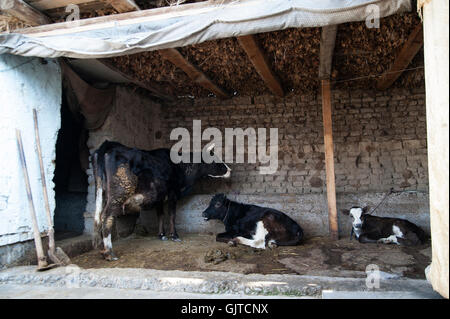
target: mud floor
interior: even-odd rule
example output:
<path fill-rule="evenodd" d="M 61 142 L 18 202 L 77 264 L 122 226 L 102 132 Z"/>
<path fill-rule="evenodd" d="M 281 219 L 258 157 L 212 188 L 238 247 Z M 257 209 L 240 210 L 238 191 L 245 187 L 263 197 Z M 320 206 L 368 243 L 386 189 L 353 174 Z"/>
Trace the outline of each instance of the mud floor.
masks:
<path fill-rule="evenodd" d="M 372 264 L 377 265 L 381 271 L 392 273 L 411 278 L 425 279 L 424 270 L 431 262 L 431 248 L 430 244 L 414 247 L 403 247 L 395 245 L 369 244 L 361 244 L 354 240 L 342 239 L 338 241 L 332 241 L 325 237 L 316 237 L 308 239 L 300 246 L 288 247 L 279 247 L 275 249 L 258 250 L 245 246 L 230 247 L 226 244 L 216 242 L 214 234 L 184 234 L 181 242 L 161 241 L 155 237 L 143 237 L 136 235 L 114 242 L 114 249 L 119 260 L 110 262 L 103 260 L 99 252 L 94 250 L 72 258 L 72 262 L 83 268 L 144 268 L 162 270 L 206 271 L 225 271 L 241 273 L 280 274 L 291 274 L 325 276 L 356 277 L 366 277 L 365 270 L 367 265 Z"/>

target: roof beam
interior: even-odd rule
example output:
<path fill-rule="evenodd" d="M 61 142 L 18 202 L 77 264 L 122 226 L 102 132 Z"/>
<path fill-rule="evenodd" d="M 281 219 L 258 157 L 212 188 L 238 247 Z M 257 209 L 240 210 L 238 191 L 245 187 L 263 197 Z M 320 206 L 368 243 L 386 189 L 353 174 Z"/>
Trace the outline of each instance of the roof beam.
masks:
<path fill-rule="evenodd" d="M 98 59 L 98 61 L 113 71 L 118 73 L 125 78 L 136 85 L 151 92 L 156 96 L 162 99 L 169 101 L 174 101 L 173 92 L 166 92 L 170 90 L 164 88 L 156 82 L 151 82 L 148 84 L 141 81 L 120 70 L 115 66 L 107 59 Z"/>
<path fill-rule="evenodd" d="M 37 26 L 51 23 L 51 20 L 45 15 L 28 4 L 21 0 L 0 0 L 0 11 L 4 12 L 19 19 L 24 22 L 28 24 L 33 26 Z"/>
<path fill-rule="evenodd" d="M 423 45 L 423 38 L 422 25 L 420 22 L 412 32 L 403 46 L 396 57 L 394 62 L 390 68 L 378 81 L 376 85 L 377 89 L 381 90 L 385 90 L 391 86 L 400 76 L 404 70 L 410 63 Z"/>
<path fill-rule="evenodd" d="M 65 7 L 71 4 L 76 5 L 88 3 L 93 2 L 99 0 L 32 0 L 27 2 L 35 8 L 41 11 L 44 11 L 57 8 Z"/>
<path fill-rule="evenodd" d="M 178 50 L 174 49 L 159 50 L 160 55 L 165 59 L 169 61 L 176 66 L 184 71 L 188 76 L 192 80 L 217 96 L 223 98 L 227 98 L 228 94 L 223 90 L 211 81 L 207 76 L 196 67 L 187 61 L 181 54 Z M 135 4 L 133 0 L 105 0 L 108 2 L 120 13 L 131 11 L 140 11 L 140 7 Z M 140 81 L 139 82 L 133 81 L 135 84 L 139 85 Z M 123 76 L 127 77 L 127 75 L 122 73 Z M 114 67 L 110 66 L 111 70 Z M 117 68 L 113 70 L 118 71 Z"/>
<path fill-rule="evenodd" d="M 271 67 L 267 57 L 254 36 L 251 35 L 237 37 L 237 40 L 248 56 L 251 62 L 260 76 L 266 84 L 267 87 L 276 95 L 280 96 L 284 96 L 284 92 L 281 84 L 279 80 L 273 71 Z"/>
<path fill-rule="evenodd" d="M 158 51 L 164 59 L 169 61 L 176 66 L 184 71 L 192 81 L 196 83 L 217 96 L 221 98 L 229 98 L 229 96 L 223 89 L 219 87 L 211 80 L 201 71 L 195 66 L 185 59 L 178 50 L 174 49 L 164 49 Z"/>
<path fill-rule="evenodd" d="M 120 13 L 124 13 L 127 12 L 140 10 L 139 6 L 133 1 L 135 0 L 104 0 L 105 2 L 110 4 L 114 9 Z"/>
<path fill-rule="evenodd" d="M 338 26 L 336 25 L 331 25 L 322 27 L 321 33 L 320 50 L 319 80 L 330 79 L 332 68 L 333 54 L 334 50 Z"/>

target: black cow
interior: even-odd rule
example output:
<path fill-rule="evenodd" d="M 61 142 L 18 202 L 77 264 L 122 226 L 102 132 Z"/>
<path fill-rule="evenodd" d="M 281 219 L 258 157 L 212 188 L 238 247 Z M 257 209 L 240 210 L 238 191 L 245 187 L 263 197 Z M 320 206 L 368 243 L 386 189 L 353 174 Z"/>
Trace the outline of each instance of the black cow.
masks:
<path fill-rule="evenodd" d="M 364 243 L 382 243 L 389 244 L 393 243 L 399 245 L 411 246 L 425 243 L 427 239 L 425 232 L 421 228 L 406 220 L 397 218 L 378 217 L 368 214 L 368 207 L 363 208 L 354 206 L 349 210 L 343 210 L 342 213 L 350 216 L 353 218 L 351 239 L 354 233 L 359 242 Z"/>
<path fill-rule="evenodd" d="M 226 198 L 225 194 L 217 194 L 211 200 L 208 208 L 204 211 L 202 215 L 206 220 L 215 219 L 221 220 L 225 225 L 226 232 L 217 235 L 216 240 L 222 242 L 226 242 L 231 245 L 241 244 L 263 249 L 267 246 L 271 248 L 282 246 L 298 245 L 301 241 L 303 237 L 303 230 L 297 223 L 285 214 L 274 209 L 244 204 L 232 201 Z"/>
<path fill-rule="evenodd" d="M 175 164 L 170 160 L 170 149 L 160 149 L 148 151 L 128 147 L 116 142 L 105 141 L 93 154 L 93 167 L 96 186 L 95 236 L 94 245 L 98 248 L 103 240 L 104 251 L 102 253 L 107 260 L 116 260 L 112 247 L 111 233 L 115 217 L 122 215 L 140 213 L 141 209 L 150 209 L 155 207 L 157 211 L 160 239 L 166 240 L 163 219 L 164 212 L 163 207 L 164 200 L 168 200 L 168 206 L 170 218 L 170 225 L 169 236 L 172 240 L 179 241 L 175 227 L 176 205 L 177 200 L 189 193 L 197 179 L 208 176 L 217 177 L 229 177 L 231 171 L 225 163 L 194 163 L 190 164 L 184 163 Z"/>

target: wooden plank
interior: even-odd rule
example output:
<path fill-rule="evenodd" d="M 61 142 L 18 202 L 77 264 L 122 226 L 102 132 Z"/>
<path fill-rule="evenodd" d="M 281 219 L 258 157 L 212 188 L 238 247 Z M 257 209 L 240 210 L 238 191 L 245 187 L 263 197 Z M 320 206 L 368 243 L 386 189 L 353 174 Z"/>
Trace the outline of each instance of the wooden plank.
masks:
<path fill-rule="evenodd" d="M 140 10 L 140 9 L 133 0 L 104 0 L 104 2 L 108 3 L 115 9 L 120 13 L 135 11 Z"/>
<path fill-rule="evenodd" d="M 166 49 L 158 51 L 164 59 L 168 60 L 176 66 L 184 71 L 192 81 L 198 84 L 203 87 L 207 90 L 213 93 L 218 97 L 226 99 L 230 97 L 224 90 L 219 87 L 211 80 L 201 71 L 197 67 L 193 65 L 183 57 L 179 51 L 175 49 Z"/>
<path fill-rule="evenodd" d="M 237 38 L 238 42 L 247 54 L 250 60 L 258 73 L 266 84 L 269 89 L 276 95 L 281 97 L 285 95 L 281 84 L 274 72 L 273 72 L 267 57 L 260 46 L 256 39 L 253 35 L 248 35 L 246 36 L 242 36 Z"/>
<path fill-rule="evenodd" d="M 324 138 L 325 154 L 326 174 L 327 196 L 329 220 L 329 227 L 330 237 L 334 240 L 338 240 L 338 224 L 336 202 L 335 174 L 334 167 L 334 150 L 332 128 L 332 117 L 331 96 L 330 83 L 329 79 L 321 80 L 322 96 L 322 110 L 323 116 Z"/>
<path fill-rule="evenodd" d="M 339 26 L 335 25 L 328 26 L 322 27 L 321 33 L 320 52 L 319 78 L 320 79 L 329 79 L 331 75 L 332 69 L 332 63 L 336 37 L 338 27 Z"/>
<path fill-rule="evenodd" d="M 173 92 L 169 92 L 168 88 L 164 88 L 159 83 L 149 81 L 149 83 L 145 83 L 135 78 L 129 74 L 125 73 L 120 70 L 115 66 L 107 59 L 98 59 L 98 61 L 113 71 L 118 73 L 125 78 L 136 85 L 151 92 L 156 96 L 164 100 L 170 101 L 174 101 Z"/>
<path fill-rule="evenodd" d="M 36 26 L 47 24 L 51 23 L 51 20 L 45 15 L 36 9 L 21 0 L 0 0 L 0 10 L 10 15 L 15 17 L 29 25 Z"/>
<path fill-rule="evenodd" d="M 423 46 L 423 33 L 422 24 L 418 24 L 409 36 L 407 41 L 399 52 L 393 64 L 389 70 L 378 80 L 376 87 L 380 90 L 385 90 L 391 86 L 400 76 L 405 68 L 408 66 L 415 56 Z"/>
<path fill-rule="evenodd" d="M 123 13 L 119 14 L 58 23 L 54 23 L 48 26 L 41 26 L 16 30 L 15 33 L 19 33 L 26 34 L 32 37 L 38 37 L 69 34 L 86 31 L 95 30 L 106 28 L 115 28 L 119 26 L 131 25 L 146 22 L 169 19 L 184 16 L 194 16 L 223 9 L 223 3 L 227 3 L 228 7 L 246 5 L 240 1 L 235 3 L 231 0 L 225 0 L 216 3 L 208 1 L 179 5 Z"/>
<path fill-rule="evenodd" d="M 97 2 L 100 0 L 37 0 L 33 1 L 28 1 L 29 4 L 38 10 L 43 11 L 59 8 L 64 7 L 66 7 L 71 4 L 76 5 L 88 3 L 93 2 Z"/>

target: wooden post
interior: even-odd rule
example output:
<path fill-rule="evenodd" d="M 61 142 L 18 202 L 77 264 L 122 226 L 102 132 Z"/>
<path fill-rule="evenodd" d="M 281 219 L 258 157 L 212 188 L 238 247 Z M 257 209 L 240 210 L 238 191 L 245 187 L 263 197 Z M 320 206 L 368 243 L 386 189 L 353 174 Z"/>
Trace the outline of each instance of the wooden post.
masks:
<path fill-rule="evenodd" d="M 323 115 L 324 137 L 325 158 L 326 168 L 326 178 L 329 221 L 329 225 L 330 237 L 336 241 L 338 238 L 338 227 L 336 201 L 335 183 L 334 160 L 334 149 L 332 131 L 332 115 L 331 102 L 330 81 L 327 79 L 321 81 L 322 95 L 322 109 Z"/>

